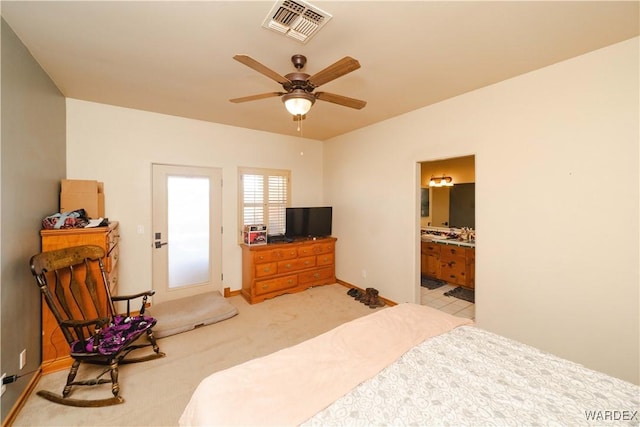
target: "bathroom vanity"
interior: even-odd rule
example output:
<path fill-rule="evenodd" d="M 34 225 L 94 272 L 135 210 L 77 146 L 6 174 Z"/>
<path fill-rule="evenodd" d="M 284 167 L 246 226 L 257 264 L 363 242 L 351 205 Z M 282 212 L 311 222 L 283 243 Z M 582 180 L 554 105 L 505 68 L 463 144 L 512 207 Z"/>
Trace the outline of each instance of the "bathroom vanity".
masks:
<path fill-rule="evenodd" d="M 471 289 L 475 288 L 475 243 L 457 241 L 452 239 L 433 239 L 423 235 L 421 243 L 421 274 L 430 278 L 445 281 L 451 284 Z"/>

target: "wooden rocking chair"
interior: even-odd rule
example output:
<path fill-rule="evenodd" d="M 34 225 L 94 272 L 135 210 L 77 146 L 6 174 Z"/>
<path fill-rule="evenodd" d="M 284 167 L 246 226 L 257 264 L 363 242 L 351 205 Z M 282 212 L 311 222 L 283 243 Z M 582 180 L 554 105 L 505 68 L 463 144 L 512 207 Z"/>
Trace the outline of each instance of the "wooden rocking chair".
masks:
<path fill-rule="evenodd" d="M 145 361 L 165 356 L 157 345 L 152 330 L 157 320 L 144 314 L 147 297 L 154 295 L 154 290 L 127 296 L 112 296 L 102 260 L 105 255 L 104 249 L 97 246 L 78 246 L 40 253 L 30 259 L 30 267 L 47 305 L 54 316 L 68 344 L 73 361 L 62 395 L 43 390 L 38 391 L 38 395 L 56 403 L 73 406 L 88 407 L 97 407 L 123 403 L 124 399 L 119 395 L 118 364 Z M 110 383 L 113 397 L 89 400 L 68 398 L 74 386 L 90 386 Z M 81 363 L 105 365 L 105 369 L 94 379 L 75 381 Z M 149 346 L 153 348 L 153 353 L 137 358 L 123 359 L 134 350 Z M 142 298 L 139 314 L 133 316 L 130 311 L 131 300 Z M 117 314 L 114 302 L 126 301 L 126 314 Z M 135 344 L 144 333 L 149 343 L 145 344 Z M 102 378 L 106 373 L 110 374 L 108 379 Z"/>

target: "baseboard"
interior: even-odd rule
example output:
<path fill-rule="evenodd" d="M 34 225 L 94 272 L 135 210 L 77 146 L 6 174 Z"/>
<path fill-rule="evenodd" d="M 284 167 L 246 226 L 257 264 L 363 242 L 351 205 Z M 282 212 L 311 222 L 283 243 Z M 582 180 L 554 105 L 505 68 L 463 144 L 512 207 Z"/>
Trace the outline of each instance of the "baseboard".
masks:
<path fill-rule="evenodd" d="M 354 288 L 364 292 L 366 290 L 342 280 L 336 278 L 336 282 L 339 284 L 348 288 Z M 383 300 L 388 306 L 393 306 L 397 305 L 397 303 L 381 296 L 378 297 Z"/>
<path fill-rule="evenodd" d="M 234 296 L 241 295 L 241 290 L 230 291 L 230 289 L 231 288 L 227 287 L 223 289 L 223 295 L 226 299 L 227 298 Z"/>
<path fill-rule="evenodd" d="M 2 427 L 7 427 L 12 426 L 20 411 L 35 388 L 38 382 L 42 376 L 42 370 L 40 367 L 34 374 L 29 382 L 27 386 L 22 392 L 2 423 Z"/>

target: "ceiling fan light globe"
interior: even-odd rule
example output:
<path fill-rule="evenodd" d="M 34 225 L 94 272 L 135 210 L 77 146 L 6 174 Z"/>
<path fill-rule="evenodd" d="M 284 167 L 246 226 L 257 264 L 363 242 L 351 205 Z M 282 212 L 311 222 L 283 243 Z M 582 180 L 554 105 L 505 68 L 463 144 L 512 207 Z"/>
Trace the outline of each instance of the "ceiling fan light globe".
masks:
<path fill-rule="evenodd" d="M 288 94 L 283 95 L 282 99 L 288 112 L 295 116 L 301 115 L 302 116 L 306 115 L 309 111 L 315 100 L 314 96 L 308 93 L 304 92 L 297 92 L 293 92 Z"/>

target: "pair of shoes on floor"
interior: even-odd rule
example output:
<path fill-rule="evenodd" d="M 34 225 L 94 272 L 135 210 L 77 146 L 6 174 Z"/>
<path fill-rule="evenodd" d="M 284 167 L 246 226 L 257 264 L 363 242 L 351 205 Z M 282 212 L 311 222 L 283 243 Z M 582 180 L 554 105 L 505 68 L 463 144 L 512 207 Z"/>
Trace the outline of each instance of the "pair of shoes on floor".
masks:
<path fill-rule="evenodd" d="M 362 293 L 359 289 L 355 288 L 350 288 L 347 293 L 350 296 L 355 298 L 362 295 Z"/>
<path fill-rule="evenodd" d="M 365 295 L 361 298 L 360 302 L 361 302 L 373 309 L 384 306 L 385 305 L 384 301 L 379 298 L 379 291 L 374 288 L 367 288 L 365 291 Z"/>
<path fill-rule="evenodd" d="M 382 307 L 385 305 L 385 302 L 379 298 L 379 292 L 374 288 L 366 288 L 365 292 L 355 288 L 351 288 L 347 293 L 349 295 L 353 297 L 358 301 L 359 301 L 373 309 L 373 308 Z"/>

